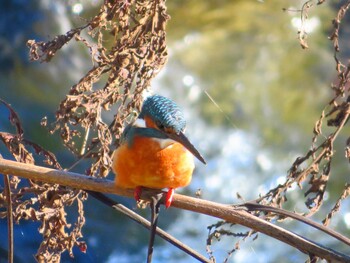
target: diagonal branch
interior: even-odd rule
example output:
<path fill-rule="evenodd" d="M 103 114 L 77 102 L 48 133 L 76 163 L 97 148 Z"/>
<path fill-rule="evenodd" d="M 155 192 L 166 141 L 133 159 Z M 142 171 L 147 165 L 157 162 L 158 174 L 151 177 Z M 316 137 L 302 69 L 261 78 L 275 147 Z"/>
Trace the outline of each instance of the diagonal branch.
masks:
<path fill-rule="evenodd" d="M 103 194 L 99 192 L 88 191 L 89 194 L 103 203 L 117 211 L 118 211 L 127 216 L 128 218 L 145 227 L 148 229 L 151 229 L 151 223 L 140 215 L 121 204 L 116 202 L 110 198 Z M 156 227 L 156 234 L 173 245 L 187 253 L 189 255 L 196 259 L 200 262 L 206 263 L 210 263 L 211 261 L 189 247 L 180 241 L 170 235 L 165 231 L 158 227 Z"/>
<path fill-rule="evenodd" d="M 253 215 L 242 209 L 222 204 L 181 195 L 175 193 L 172 206 L 175 207 L 223 219 L 229 222 L 239 224 L 250 228 L 274 238 L 296 248 L 304 253 L 317 256 L 332 262 L 350 262 L 350 257 L 339 252 L 321 245 L 273 224 Z M 111 193 L 130 197 L 134 194 L 132 190 L 117 188 L 112 181 L 98 179 L 75 173 L 56 170 L 54 169 L 37 166 L 1 159 L 0 160 L 0 172 L 4 174 L 12 174 L 34 180 L 43 181 L 50 183 L 60 184 L 74 188 L 100 192 Z M 149 196 L 147 191 L 145 191 L 145 197 Z"/>

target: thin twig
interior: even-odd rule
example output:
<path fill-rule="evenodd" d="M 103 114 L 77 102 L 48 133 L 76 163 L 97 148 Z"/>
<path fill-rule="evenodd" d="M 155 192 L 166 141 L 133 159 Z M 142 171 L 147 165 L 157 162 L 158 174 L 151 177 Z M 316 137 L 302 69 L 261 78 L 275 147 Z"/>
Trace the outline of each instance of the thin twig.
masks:
<path fill-rule="evenodd" d="M 13 263 L 14 250 L 13 243 L 14 239 L 13 230 L 13 220 L 12 205 L 11 190 L 10 186 L 9 177 L 6 173 L 4 176 L 4 179 L 5 191 L 7 202 L 7 214 L 8 234 L 8 261 L 9 263 Z"/>
<path fill-rule="evenodd" d="M 263 205 L 253 202 L 247 202 L 240 205 L 237 207 L 246 207 L 248 211 L 254 211 L 271 212 L 276 214 L 285 216 L 291 218 L 292 218 L 301 222 L 309 225 L 329 235 L 350 246 L 350 239 L 335 231 L 321 224 L 315 222 L 306 217 L 286 210 L 274 207 Z"/>
<path fill-rule="evenodd" d="M 85 154 L 86 148 L 87 143 L 90 131 L 90 127 L 89 125 L 85 131 L 85 134 L 81 148 L 80 152 L 80 156 L 83 156 Z"/>
<path fill-rule="evenodd" d="M 158 220 L 160 208 L 160 204 L 161 196 L 159 195 L 153 195 L 150 202 L 151 212 L 151 225 L 149 243 L 148 248 L 147 259 L 147 263 L 151 263 L 152 262 L 153 250 L 155 238 L 156 231 Z"/>

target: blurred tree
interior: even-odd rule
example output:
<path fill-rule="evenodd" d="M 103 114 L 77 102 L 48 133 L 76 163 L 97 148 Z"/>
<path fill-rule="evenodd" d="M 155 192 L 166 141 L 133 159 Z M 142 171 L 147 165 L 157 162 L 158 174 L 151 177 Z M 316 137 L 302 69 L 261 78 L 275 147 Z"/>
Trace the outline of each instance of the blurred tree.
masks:
<path fill-rule="evenodd" d="M 303 1 L 244 1 L 222 1 L 213 2 L 207 1 L 172 1 L 168 3 L 172 18 L 169 23 L 169 34 L 171 50 L 174 55 L 186 69 L 197 78 L 202 91 L 207 91 L 233 123 L 240 128 L 247 128 L 258 133 L 265 138 L 267 144 L 275 146 L 282 143 L 289 147 L 294 147 L 294 138 L 310 130 L 329 94 L 327 87 L 334 77 L 332 59 L 331 47 L 326 35 L 331 25 L 325 21 L 334 15 L 333 10 L 325 5 L 310 12 L 307 24 L 310 36 L 310 49 L 302 50 L 296 39 L 300 17 L 300 7 Z M 224 114 L 219 114 L 216 105 L 202 92 L 200 108 L 206 120 L 212 124 L 232 126 Z M 183 46 L 176 45 L 181 37 Z M 281 11 L 285 8 L 290 11 Z"/>

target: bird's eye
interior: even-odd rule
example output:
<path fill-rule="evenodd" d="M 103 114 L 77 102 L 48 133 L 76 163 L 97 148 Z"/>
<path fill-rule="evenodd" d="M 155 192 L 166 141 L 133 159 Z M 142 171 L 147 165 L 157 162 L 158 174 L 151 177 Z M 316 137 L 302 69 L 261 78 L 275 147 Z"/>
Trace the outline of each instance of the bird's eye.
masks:
<path fill-rule="evenodd" d="M 159 129 L 164 130 L 165 126 L 160 122 L 158 121 L 157 120 L 156 125 Z"/>

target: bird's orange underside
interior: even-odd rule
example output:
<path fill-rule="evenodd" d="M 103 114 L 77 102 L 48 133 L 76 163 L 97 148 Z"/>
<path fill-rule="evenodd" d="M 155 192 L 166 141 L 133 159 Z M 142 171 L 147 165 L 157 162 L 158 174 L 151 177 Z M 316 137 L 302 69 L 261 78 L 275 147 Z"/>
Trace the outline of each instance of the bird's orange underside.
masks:
<path fill-rule="evenodd" d="M 193 155 L 185 149 L 182 145 L 177 142 L 163 149 L 162 149 L 157 141 L 150 138 L 142 137 L 135 137 L 132 147 L 129 148 L 127 143 L 120 146 L 114 153 L 112 168 L 116 176 L 115 182 L 117 186 L 124 188 L 133 188 L 140 186 L 158 189 L 167 188 L 175 188 L 187 186 L 191 180 L 194 167 Z"/>

